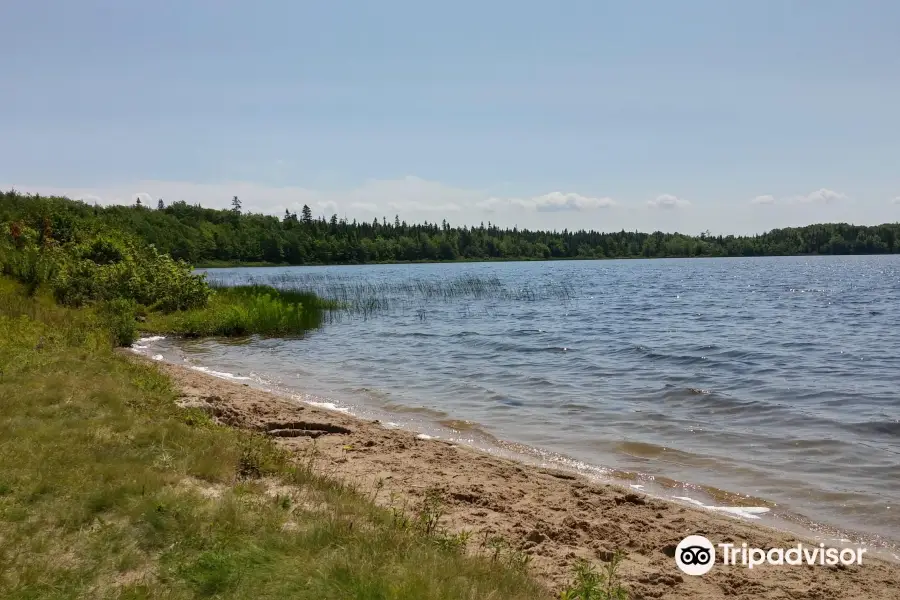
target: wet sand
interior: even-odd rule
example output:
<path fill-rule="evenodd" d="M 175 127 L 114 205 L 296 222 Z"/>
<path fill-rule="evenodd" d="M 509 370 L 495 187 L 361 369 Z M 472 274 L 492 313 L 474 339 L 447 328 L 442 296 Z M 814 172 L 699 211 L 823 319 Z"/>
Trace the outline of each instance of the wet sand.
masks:
<path fill-rule="evenodd" d="M 439 493 L 443 500 L 442 524 L 453 530 L 472 532 L 470 545 L 487 536 L 502 536 L 514 548 L 531 555 L 530 571 L 548 587 L 548 597 L 558 597 L 558 592 L 570 576 L 572 565 L 581 557 L 600 565 L 618 548 L 627 553 L 620 573 L 632 599 L 666 598 L 817 599 L 900 599 L 900 565 L 866 555 L 859 566 L 761 566 L 753 568 L 718 564 L 704 576 L 687 576 L 678 569 L 673 558 L 676 544 L 689 534 L 705 535 L 713 544 L 733 542 L 759 548 L 790 548 L 800 542 L 813 546 L 817 543 L 740 519 L 649 496 L 628 488 L 592 481 L 569 473 L 540 469 L 436 439 L 422 439 L 415 433 L 304 404 L 285 397 L 172 364 L 156 362 L 160 369 L 171 376 L 181 393 L 180 404 L 204 409 L 225 425 L 264 431 L 280 444 L 312 461 L 316 470 L 357 486 L 385 504 L 414 509 L 428 494 Z"/>

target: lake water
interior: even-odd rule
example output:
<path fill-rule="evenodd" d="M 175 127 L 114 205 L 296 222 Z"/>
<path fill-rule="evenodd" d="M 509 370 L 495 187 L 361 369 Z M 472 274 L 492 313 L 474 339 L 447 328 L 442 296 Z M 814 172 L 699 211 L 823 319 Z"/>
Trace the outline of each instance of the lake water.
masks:
<path fill-rule="evenodd" d="M 328 323 L 300 339 L 254 339 L 235 342 L 160 340 L 141 344 L 169 359 L 236 376 L 319 404 L 530 460 L 570 467 L 650 491 L 713 505 L 769 507 L 764 519 L 776 519 L 834 537 L 858 538 L 896 554 L 900 537 L 900 256 L 384 265 L 209 270 L 210 280 L 232 283 L 252 281 L 307 288 L 354 303 L 355 310 L 332 315 Z"/>

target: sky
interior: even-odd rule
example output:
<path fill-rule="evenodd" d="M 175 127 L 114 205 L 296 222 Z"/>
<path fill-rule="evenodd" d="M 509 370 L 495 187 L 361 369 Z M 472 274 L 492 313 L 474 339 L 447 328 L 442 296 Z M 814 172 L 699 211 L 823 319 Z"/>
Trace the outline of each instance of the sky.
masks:
<path fill-rule="evenodd" d="M 484 222 L 531 228 L 747 233 L 820 222 L 871 224 L 900 221 L 900 5 L 892 0 L 618 1 L 374 1 L 104 0 L 12 0 L 0 5 L 0 188 L 32 193 L 61 194 L 103 204 L 183 200 L 209 207 L 226 207 L 237 194 L 245 210 L 275 214 L 309 205 L 315 214 L 367 220 L 378 217 L 468 225 Z"/>

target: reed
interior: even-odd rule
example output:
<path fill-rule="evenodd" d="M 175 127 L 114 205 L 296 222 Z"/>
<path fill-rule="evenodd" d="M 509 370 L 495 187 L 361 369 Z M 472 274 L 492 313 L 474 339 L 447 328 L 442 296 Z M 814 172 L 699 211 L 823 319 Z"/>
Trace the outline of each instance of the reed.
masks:
<path fill-rule="evenodd" d="M 212 287 L 235 286 L 252 289 L 264 286 L 284 294 L 295 294 L 302 298 L 309 296 L 319 299 L 330 312 L 324 316 L 326 321 L 338 320 L 345 316 L 371 317 L 381 314 L 398 311 L 420 312 L 435 304 L 476 303 L 486 306 L 501 302 L 529 302 L 552 300 L 567 304 L 576 298 L 574 286 L 566 281 L 547 281 L 540 284 L 510 284 L 497 277 L 466 274 L 448 278 L 420 276 L 384 279 L 362 279 L 357 277 L 309 272 L 284 272 L 273 274 L 247 274 L 219 273 L 212 271 L 206 274 Z"/>
<path fill-rule="evenodd" d="M 311 293 L 293 290 L 281 290 L 268 286 L 256 285 L 214 288 L 206 307 L 164 314 L 159 312 L 150 314 L 140 328 L 147 333 L 168 333 L 189 337 L 218 336 L 242 336 L 256 334 L 267 336 L 297 336 L 321 326 L 323 319 L 323 309 L 334 307 L 334 303 L 321 300 Z"/>

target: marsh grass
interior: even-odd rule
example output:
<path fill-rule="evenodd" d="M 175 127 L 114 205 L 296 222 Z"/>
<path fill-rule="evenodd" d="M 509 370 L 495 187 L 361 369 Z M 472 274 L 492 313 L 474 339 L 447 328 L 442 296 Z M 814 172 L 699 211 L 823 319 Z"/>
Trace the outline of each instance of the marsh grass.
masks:
<path fill-rule="evenodd" d="M 91 311 L 59 308 L 45 299 L 21 294 L 21 286 L 0 279 L 0 540 L 0 597 L 14 599 L 135 598 L 267 598 L 530 599 L 547 594 L 519 570 L 467 555 L 454 544 L 438 544 L 420 528 L 407 526 L 391 511 L 376 507 L 369 497 L 337 481 L 315 474 L 309 465 L 279 451 L 267 438 L 215 425 L 204 413 L 177 408 L 171 382 L 152 365 L 134 361 L 112 350 L 111 334 Z"/>
<path fill-rule="evenodd" d="M 497 277 L 466 274 L 448 278 L 417 276 L 379 280 L 305 272 L 284 272 L 271 275 L 235 275 L 213 271 L 206 274 L 212 286 L 269 287 L 284 293 L 294 293 L 302 296 L 311 295 L 327 303 L 329 311 L 324 315 L 326 321 L 340 320 L 343 316 L 368 318 L 394 311 L 413 311 L 427 314 L 428 308 L 440 304 L 475 302 L 484 305 L 500 302 L 531 302 L 543 300 L 555 300 L 565 305 L 577 298 L 574 287 L 570 282 L 550 280 L 537 284 L 510 285 Z"/>
<path fill-rule="evenodd" d="M 312 293 L 293 290 L 282 290 L 262 285 L 248 285 L 231 287 L 215 287 L 206 306 L 184 311 L 150 314 L 140 328 L 147 333 L 170 333 L 187 337 L 218 336 L 240 336 L 254 334 L 269 336 L 284 336 L 301 335 L 307 331 L 322 326 L 324 309 L 335 307 L 336 303 L 321 300 Z"/>

